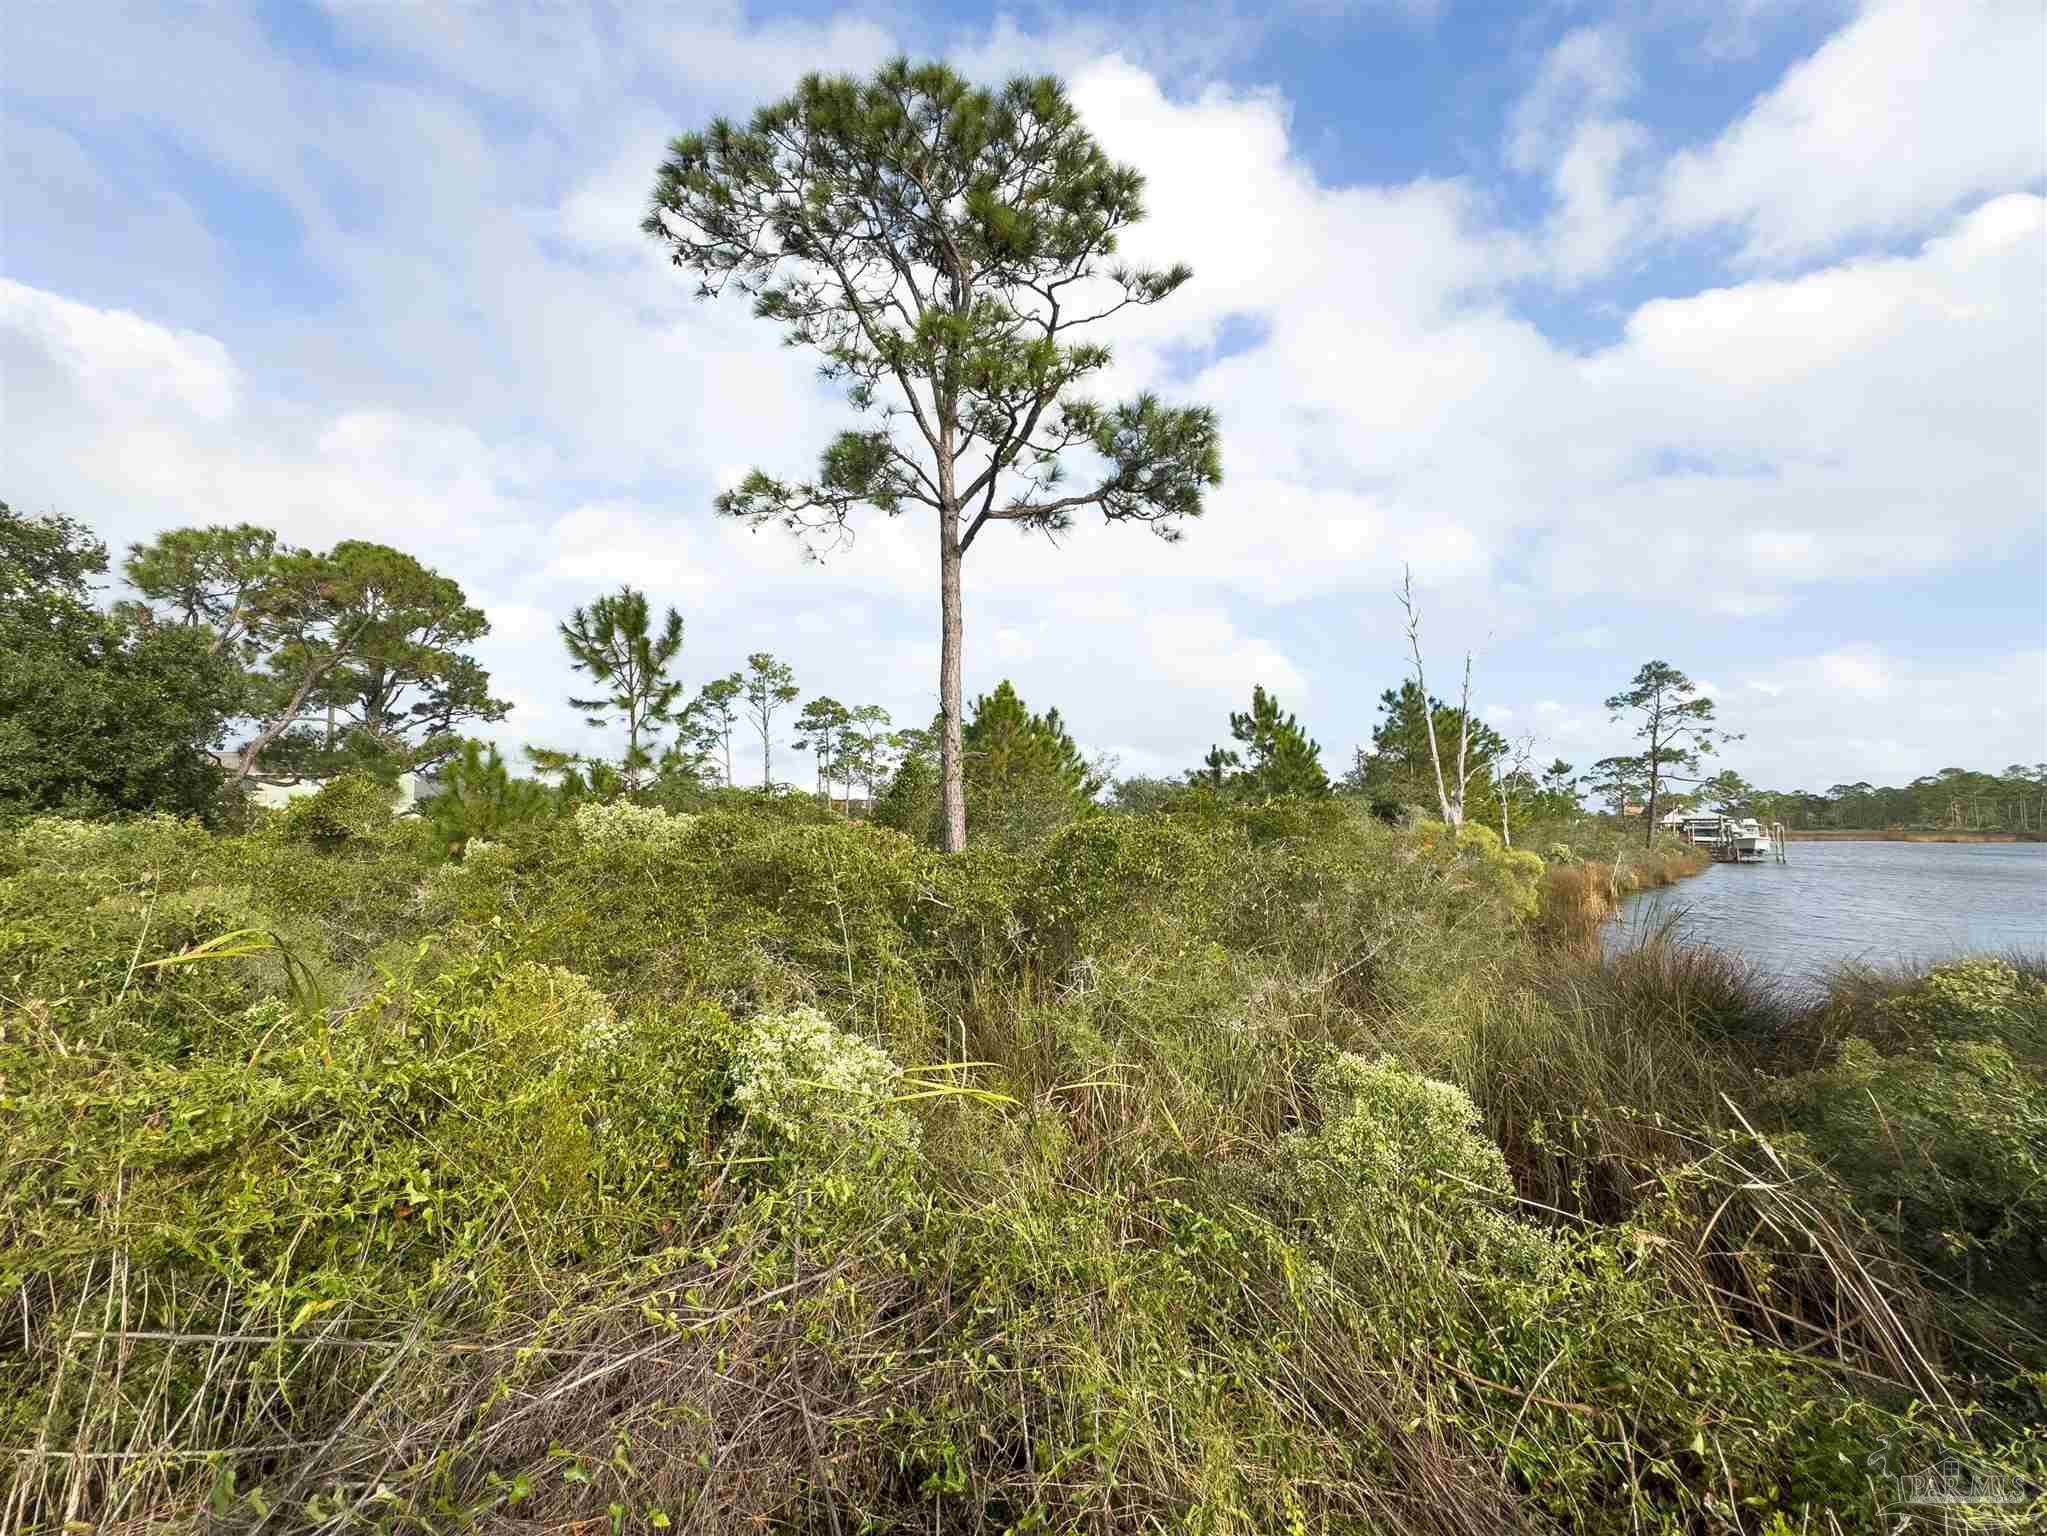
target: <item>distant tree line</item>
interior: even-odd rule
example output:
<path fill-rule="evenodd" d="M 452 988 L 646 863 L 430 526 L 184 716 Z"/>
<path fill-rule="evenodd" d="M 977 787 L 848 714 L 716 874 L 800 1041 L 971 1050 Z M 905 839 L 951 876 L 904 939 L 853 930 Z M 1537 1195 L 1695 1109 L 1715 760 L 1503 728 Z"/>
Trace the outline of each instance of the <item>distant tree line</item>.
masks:
<path fill-rule="evenodd" d="M 1997 773 L 1951 766 L 1895 786 L 1877 786 L 1865 781 L 1838 783 L 1823 791 L 1762 789 L 1730 770 L 1694 786 L 1678 800 L 1681 805 L 1782 822 L 1793 828 L 1857 830 L 1923 829 L 2024 832 L 2047 832 L 2047 762 L 2010 764 Z"/>

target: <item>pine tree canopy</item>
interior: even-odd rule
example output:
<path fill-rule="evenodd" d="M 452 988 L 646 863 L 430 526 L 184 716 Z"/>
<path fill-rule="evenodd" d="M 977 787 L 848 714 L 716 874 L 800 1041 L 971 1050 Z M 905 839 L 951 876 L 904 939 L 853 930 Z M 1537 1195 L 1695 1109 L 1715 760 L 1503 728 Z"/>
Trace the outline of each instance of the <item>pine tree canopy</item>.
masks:
<path fill-rule="evenodd" d="M 852 513 L 867 506 L 893 516 L 918 503 L 934 512 L 941 559 L 940 745 L 947 848 L 963 848 L 961 560 L 991 521 L 1057 535 L 1085 508 L 1173 539 L 1221 476 L 1218 423 L 1206 406 L 1169 406 L 1150 394 L 1107 405 L 1086 391 L 1112 360 L 1107 345 L 1074 334 L 1129 308 L 1163 301 L 1192 275 L 1185 265 L 1149 269 L 1117 260 L 1119 232 L 1143 217 L 1141 174 L 1102 153 L 1056 78 L 1017 77 L 997 91 L 971 85 L 946 65 L 894 61 L 866 80 L 811 75 L 742 124 L 723 118 L 671 141 L 642 226 L 711 297 L 735 288 L 794 345 L 814 350 L 866 422 L 829 443 L 811 480 L 785 480 L 757 468 L 717 499 L 718 511 L 755 524 L 780 523 L 818 550 L 850 539 Z"/>
<path fill-rule="evenodd" d="M 1231 714 L 1232 735 L 1242 749 L 1241 753 L 1214 751 L 1207 762 L 1212 772 L 1219 773 L 1222 763 L 1242 760 L 1244 767 L 1232 781 L 1242 792 L 1261 799 L 1285 796 L 1326 796 L 1331 789 L 1319 758 L 1320 748 L 1301 728 L 1293 715 L 1283 710 L 1276 697 L 1255 685 L 1251 711 Z"/>
<path fill-rule="evenodd" d="M 967 776 L 970 797 L 1007 795 L 1034 789 L 1054 789 L 1079 799 L 1091 799 L 1104 785 L 1065 729 L 1056 706 L 1039 715 L 1030 712 L 1009 680 L 1004 679 L 993 692 L 975 699 L 963 736 L 968 761 Z"/>

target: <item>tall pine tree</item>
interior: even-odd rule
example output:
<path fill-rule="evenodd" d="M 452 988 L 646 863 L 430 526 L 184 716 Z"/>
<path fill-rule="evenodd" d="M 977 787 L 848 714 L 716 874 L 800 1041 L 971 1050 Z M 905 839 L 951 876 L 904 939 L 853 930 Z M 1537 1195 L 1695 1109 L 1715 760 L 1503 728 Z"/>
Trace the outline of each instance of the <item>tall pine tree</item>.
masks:
<path fill-rule="evenodd" d="M 1288 796 L 1321 797 L 1330 794 L 1330 783 L 1319 759 L 1320 745 L 1308 737 L 1292 714 L 1283 710 L 1276 697 L 1259 685 L 1254 687 L 1251 710 L 1231 715 L 1232 735 L 1242 750 L 1230 755 L 1239 758 L 1244 765 L 1233 781 L 1241 791 L 1252 798 L 1267 799 Z"/>
<path fill-rule="evenodd" d="M 655 761 L 653 748 L 660 731 L 675 720 L 675 704 L 683 686 L 669 672 L 683 645 L 683 620 L 671 606 L 657 631 L 646 595 L 624 584 L 617 593 L 596 598 L 587 608 L 579 608 L 558 628 L 573 667 L 607 691 L 596 697 L 570 699 L 571 705 L 586 712 L 586 723 L 599 729 L 621 721 L 628 737 L 620 769 L 627 788 L 636 788 L 651 774 Z"/>
<path fill-rule="evenodd" d="M 1141 174 L 1103 154 L 1057 79 L 1018 77 L 998 91 L 975 87 L 944 64 L 896 61 L 866 80 L 813 75 L 742 123 L 721 118 L 670 143 L 643 227 L 709 298 L 734 287 L 793 344 L 814 350 L 864 420 L 825 448 L 814 479 L 785 480 L 756 469 L 716 500 L 719 512 L 757 525 L 776 523 L 826 547 L 844 542 L 861 508 L 893 516 L 921 506 L 939 543 L 941 774 L 945 848 L 961 850 L 968 834 L 962 748 L 963 557 L 990 523 L 1052 536 L 1089 509 L 1171 538 L 1222 476 L 1214 412 L 1145 395 L 1111 406 L 1092 390 L 1112 356 L 1086 329 L 1126 308 L 1162 302 L 1192 275 L 1185 265 L 1148 269 L 1118 256 L 1119 235 L 1143 217 Z M 1084 465 L 1087 481 L 1069 484 L 1065 475 Z"/>

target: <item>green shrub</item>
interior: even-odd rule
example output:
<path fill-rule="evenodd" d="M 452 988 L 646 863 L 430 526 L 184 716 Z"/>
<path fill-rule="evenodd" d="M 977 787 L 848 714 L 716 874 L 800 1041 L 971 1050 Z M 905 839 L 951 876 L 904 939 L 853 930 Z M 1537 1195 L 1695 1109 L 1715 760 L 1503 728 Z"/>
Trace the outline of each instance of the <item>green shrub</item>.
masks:
<path fill-rule="evenodd" d="M 286 840 L 305 843 L 326 851 L 336 851 L 348 846 L 374 843 L 390 824 L 396 793 L 393 787 L 362 773 L 348 773 L 329 780 L 311 795 L 294 799 L 284 808 L 283 827 Z"/>
<path fill-rule="evenodd" d="M 2022 974 L 2010 961 L 1992 957 L 1972 957 L 1932 969 L 1912 987 L 1875 1003 L 1881 1030 L 1904 1042 L 1973 1041 L 1999 1043 L 2025 1056 L 2047 1057 L 2047 979 Z"/>
<path fill-rule="evenodd" d="M 1538 1267 L 1547 1255 L 1545 1235 L 1506 1216 L 1515 1195 L 1500 1148 L 1484 1134 L 1482 1113 L 1459 1087 L 1417 1076 L 1387 1058 L 1373 1061 L 1345 1052 L 1326 1062 L 1315 1074 L 1314 1089 L 1321 1125 L 1288 1138 L 1285 1151 L 1291 1186 L 1335 1250 L 1363 1246 L 1383 1254 L 1389 1226 L 1404 1231 L 1421 1218 L 1448 1254 L 1456 1250 L 1465 1261 Z"/>
<path fill-rule="evenodd" d="M 1885 1056 L 1865 1041 L 1850 1038 L 1832 1066 L 1784 1080 L 1768 1096 L 1787 1127 L 1797 1130 L 1868 1221 L 1904 1251 L 1967 1292 L 2023 1308 L 2037 1326 L 2047 1325 L 2047 1297 L 2039 1283 L 2047 1259 L 2047 1077 L 2018 1063 L 2004 1047 L 1984 1042 L 1947 1042 Z M 1952 994 L 1935 993 L 1928 1006 L 1936 1010 L 1950 1007 Z"/>

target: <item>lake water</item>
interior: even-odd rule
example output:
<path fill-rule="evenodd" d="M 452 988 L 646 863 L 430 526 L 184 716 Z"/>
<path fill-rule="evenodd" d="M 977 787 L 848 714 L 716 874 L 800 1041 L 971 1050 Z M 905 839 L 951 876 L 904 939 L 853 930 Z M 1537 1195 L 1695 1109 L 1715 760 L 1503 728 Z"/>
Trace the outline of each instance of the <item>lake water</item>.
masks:
<path fill-rule="evenodd" d="M 1623 946 L 1674 916 L 1680 937 L 1733 951 L 1794 983 L 1814 982 L 1844 960 L 1886 965 L 1937 960 L 1963 953 L 2021 949 L 2047 953 L 2047 844 L 1924 844 L 1889 842 L 1792 842 L 1787 847 L 1788 864 L 1714 864 L 1698 876 L 1628 898 L 1606 928 L 1608 948 Z"/>

